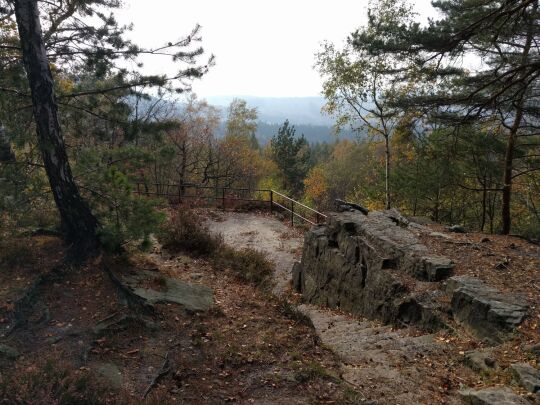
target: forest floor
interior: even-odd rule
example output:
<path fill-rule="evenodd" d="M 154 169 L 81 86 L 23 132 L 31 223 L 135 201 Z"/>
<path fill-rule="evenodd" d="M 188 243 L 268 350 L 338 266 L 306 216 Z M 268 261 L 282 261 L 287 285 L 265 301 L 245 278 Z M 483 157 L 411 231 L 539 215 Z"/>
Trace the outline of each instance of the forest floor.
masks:
<path fill-rule="evenodd" d="M 50 273 L 62 261 L 64 250 L 59 238 L 36 236 L 12 241 L 13 257 L 24 250 L 26 257 L 9 264 L 3 263 L 0 273 L 2 305 L 0 316 L 0 396 L 4 404 L 17 403 L 49 404 L 81 402 L 83 398 L 90 403 L 141 403 L 146 396 L 146 403 L 206 403 L 309 404 L 359 403 L 358 393 L 339 377 L 339 363 L 335 355 L 321 344 L 310 324 L 286 302 L 238 279 L 229 269 L 215 268 L 208 261 L 179 254 L 172 255 L 157 248 L 151 253 L 133 253 L 128 257 L 101 257 L 81 268 L 64 269 L 60 274 Z M 193 311 L 172 303 L 155 303 L 153 313 L 144 314 L 144 308 L 130 308 L 105 271 L 104 266 L 117 276 L 145 273 L 155 275 L 146 278 L 143 287 L 161 291 L 165 278 L 210 287 L 215 304 L 208 311 Z"/>
<path fill-rule="evenodd" d="M 390 404 L 429 403 L 459 403 L 458 392 L 463 387 L 478 388 L 501 386 L 511 386 L 517 394 L 526 395 L 524 390 L 513 384 L 508 365 L 519 362 L 537 364 L 538 359 L 531 358 L 531 354 L 523 350 L 524 346 L 540 343 L 540 247 L 517 237 L 471 233 L 451 233 L 441 225 L 432 224 L 412 229 L 433 254 L 445 255 L 455 263 L 455 275 L 467 275 L 477 277 L 502 291 L 522 295 L 530 306 L 530 315 L 521 326 L 513 339 L 492 349 L 485 348 L 483 343 L 474 338 L 455 323 L 451 323 L 451 329 L 429 335 L 413 327 L 395 328 L 339 311 L 319 308 L 303 304 L 298 308 L 310 318 L 323 343 L 341 359 L 340 375 L 360 392 L 363 398 Z M 300 258 L 303 239 L 301 231 L 294 231 L 274 218 L 258 214 L 230 212 L 214 216 L 207 222 L 211 230 L 222 235 L 226 243 L 236 247 L 251 247 L 265 252 L 276 264 L 276 292 L 283 295 L 291 302 L 300 302 L 300 297 L 292 292 L 290 286 L 292 263 Z M 472 350 L 491 350 L 490 354 L 497 362 L 497 367 L 490 372 L 474 373 L 465 363 L 465 354 Z M 436 283 L 422 283 L 429 289 L 442 288 Z"/>
<path fill-rule="evenodd" d="M 516 361 L 537 362 L 520 349 L 525 343 L 539 343 L 539 313 L 540 247 L 516 238 L 477 234 L 449 234 L 437 225 L 430 225 L 418 231 L 422 242 L 435 252 L 446 255 L 456 262 L 456 273 L 475 275 L 503 290 L 524 294 L 531 305 L 531 314 L 514 339 L 496 348 L 495 356 L 501 367 L 491 373 L 475 374 L 463 364 L 463 353 L 483 345 L 458 328 L 427 335 L 413 328 L 395 328 L 342 313 L 300 304 L 300 297 L 290 290 L 291 265 L 301 256 L 303 233 L 265 214 L 214 211 L 207 214 L 209 228 L 235 249 L 251 248 L 264 252 L 276 267 L 273 295 L 238 279 L 230 269 L 218 267 L 210 261 L 181 254 L 171 254 L 158 247 L 148 253 L 132 251 L 130 255 L 103 256 L 81 268 L 59 268 L 65 252 L 60 240 L 50 236 L 24 237 L 10 242 L 10 252 L 3 252 L 0 261 L 0 396 L 7 403 L 51 403 L 80 402 L 81 398 L 109 403 L 150 403 L 363 404 L 367 400 L 379 400 L 378 404 L 456 403 L 456 392 L 462 387 L 510 385 L 515 392 L 522 393 L 512 382 L 505 366 Z M 143 273 L 147 276 L 140 286 L 158 291 L 165 289 L 165 279 L 211 288 L 214 304 L 209 310 L 191 310 L 170 302 L 153 303 L 153 312 L 147 313 L 120 293 L 114 278 Z"/>

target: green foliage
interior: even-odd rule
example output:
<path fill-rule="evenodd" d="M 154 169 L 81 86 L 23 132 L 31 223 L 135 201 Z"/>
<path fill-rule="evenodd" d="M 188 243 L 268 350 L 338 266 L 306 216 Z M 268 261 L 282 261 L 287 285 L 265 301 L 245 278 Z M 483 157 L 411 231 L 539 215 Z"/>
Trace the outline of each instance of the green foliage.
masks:
<path fill-rule="evenodd" d="M 244 138 L 250 140 L 251 145 L 254 149 L 258 149 L 258 142 L 254 136 L 257 129 L 257 120 L 258 116 L 256 108 L 249 108 L 246 101 L 241 99 L 234 99 L 229 106 L 228 115 L 226 125 L 226 136 L 235 136 Z"/>
<path fill-rule="evenodd" d="M 133 187 L 127 176 L 112 165 L 103 172 L 101 186 L 105 193 L 99 195 L 100 199 L 93 199 L 102 225 L 99 236 L 106 249 L 115 250 L 128 241 L 135 240 L 142 240 L 143 246 L 147 245 L 150 234 L 156 230 L 166 215 L 155 210 L 157 203 L 149 199 L 137 196 L 133 192 Z"/>
<path fill-rule="evenodd" d="M 290 125 L 287 119 L 279 129 L 278 133 L 272 138 L 271 142 L 272 158 L 279 169 L 284 180 L 285 188 L 291 191 L 295 195 L 299 194 L 303 189 L 303 181 L 309 171 L 310 155 L 310 147 L 304 136 L 296 137 L 296 131 L 293 125 Z"/>

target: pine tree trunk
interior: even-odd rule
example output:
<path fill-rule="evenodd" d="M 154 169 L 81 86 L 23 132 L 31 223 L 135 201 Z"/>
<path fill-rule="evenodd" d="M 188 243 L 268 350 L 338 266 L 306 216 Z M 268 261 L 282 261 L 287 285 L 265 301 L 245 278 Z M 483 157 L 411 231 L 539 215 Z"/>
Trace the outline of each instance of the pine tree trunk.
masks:
<path fill-rule="evenodd" d="M 519 93 L 518 99 L 516 103 L 516 109 L 514 121 L 508 138 L 505 155 L 502 200 L 502 234 L 509 234 L 511 229 L 511 199 L 512 193 L 513 165 L 515 145 L 518 131 L 522 123 L 524 112 L 526 85 L 522 83 L 523 87 Z M 529 56 L 534 37 L 536 26 L 529 17 L 527 35 L 521 57 L 521 67 L 525 66 L 529 60 Z M 531 15 L 536 15 L 538 8 L 538 1 L 534 1 Z M 523 69 L 524 73 L 522 73 L 520 78 L 523 82 L 524 78 L 525 70 Z"/>
<path fill-rule="evenodd" d="M 482 209 L 481 224 L 480 229 L 483 233 L 485 227 L 486 219 L 486 212 L 487 206 L 486 208 L 487 202 L 487 184 L 486 177 L 484 174 L 483 178 L 482 187 Z"/>
<path fill-rule="evenodd" d="M 57 114 L 57 105 L 55 100 L 53 80 L 44 44 L 40 22 L 37 0 L 15 0 L 15 9 L 24 63 L 31 91 L 34 118 L 36 123 L 39 146 L 50 185 L 59 212 L 66 236 L 66 242 L 70 244 L 70 258 L 74 260 L 83 260 L 97 251 L 99 245 L 97 235 L 98 222 L 81 196 L 72 175 Z"/>
<path fill-rule="evenodd" d="M 502 191 L 502 234 L 509 234 L 511 229 L 511 205 L 513 165 L 515 144 L 516 135 L 519 128 L 520 127 L 523 114 L 522 100 L 517 109 L 515 119 L 508 138 L 505 155 L 504 166 L 503 188 Z"/>
<path fill-rule="evenodd" d="M 391 208 L 390 185 L 389 186 L 390 164 L 390 152 L 389 137 L 385 135 L 385 188 L 386 202 L 385 207 L 387 210 Z"/>

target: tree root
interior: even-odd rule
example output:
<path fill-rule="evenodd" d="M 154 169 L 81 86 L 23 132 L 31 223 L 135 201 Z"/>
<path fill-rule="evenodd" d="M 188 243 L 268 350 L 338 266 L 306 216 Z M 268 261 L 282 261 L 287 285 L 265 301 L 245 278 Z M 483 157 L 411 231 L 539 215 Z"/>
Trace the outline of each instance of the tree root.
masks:
<path fill-rule="evenodd" d="M 58 279 L 63 273 L 65 269 L 65 265 L 60 265 L 55 267 L 49 272 L 38 277 L 26 290 L 22 296 L 14 303 L 14 307 L 9 316 L 11 320 L 12 324 L 11 328 L 4 334 L 4 338 L 10 335 L 16 330 L 27 323 L 27 313 L 32 309 L 35 304 L 34 300 L 39 289 L 49 283 Z"/>
<path fill-rule="evenodd" d="M 141 399 L 145 399 L 152 390 L 152 389 L 156 387 L 160 379 L 164 377 L 166 375 L 171 371 L 169 361 L 169 352 L 167 352 L 165 356 L 165 359 L 159 371 L 146 389 Z"/>
<path fill-rule="evenodd" d="M 120 293 L 126 300 L 128 307 L 133 310 L 137 313 L 143 313 L 149 315 L 153 315 L 155 312 L 155 308 L 145 299 L 136 294 L 127 286 L 105 265 L 103 265 L 103 270 L 108 276 L 111 281 Z"/>

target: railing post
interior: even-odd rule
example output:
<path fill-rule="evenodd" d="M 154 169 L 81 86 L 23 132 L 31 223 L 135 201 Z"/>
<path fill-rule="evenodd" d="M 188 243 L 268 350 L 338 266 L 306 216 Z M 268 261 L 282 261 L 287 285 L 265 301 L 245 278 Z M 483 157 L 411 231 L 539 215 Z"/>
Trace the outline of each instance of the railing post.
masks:
<path fill-rule="evenodd" d="M 225 210 L 225 189 L 223 186 L 222 191 L 222 208 L 224 212 Z"/>
<path fill-rule="evenodd" d="M 273 211 L 273 190 L 270 190 L 270 212 L 272 215 Z"/>
<path fill-rule="evenodd" d="M 294 227 L 294 201 L 291 201 L 291 226 Z"/>

